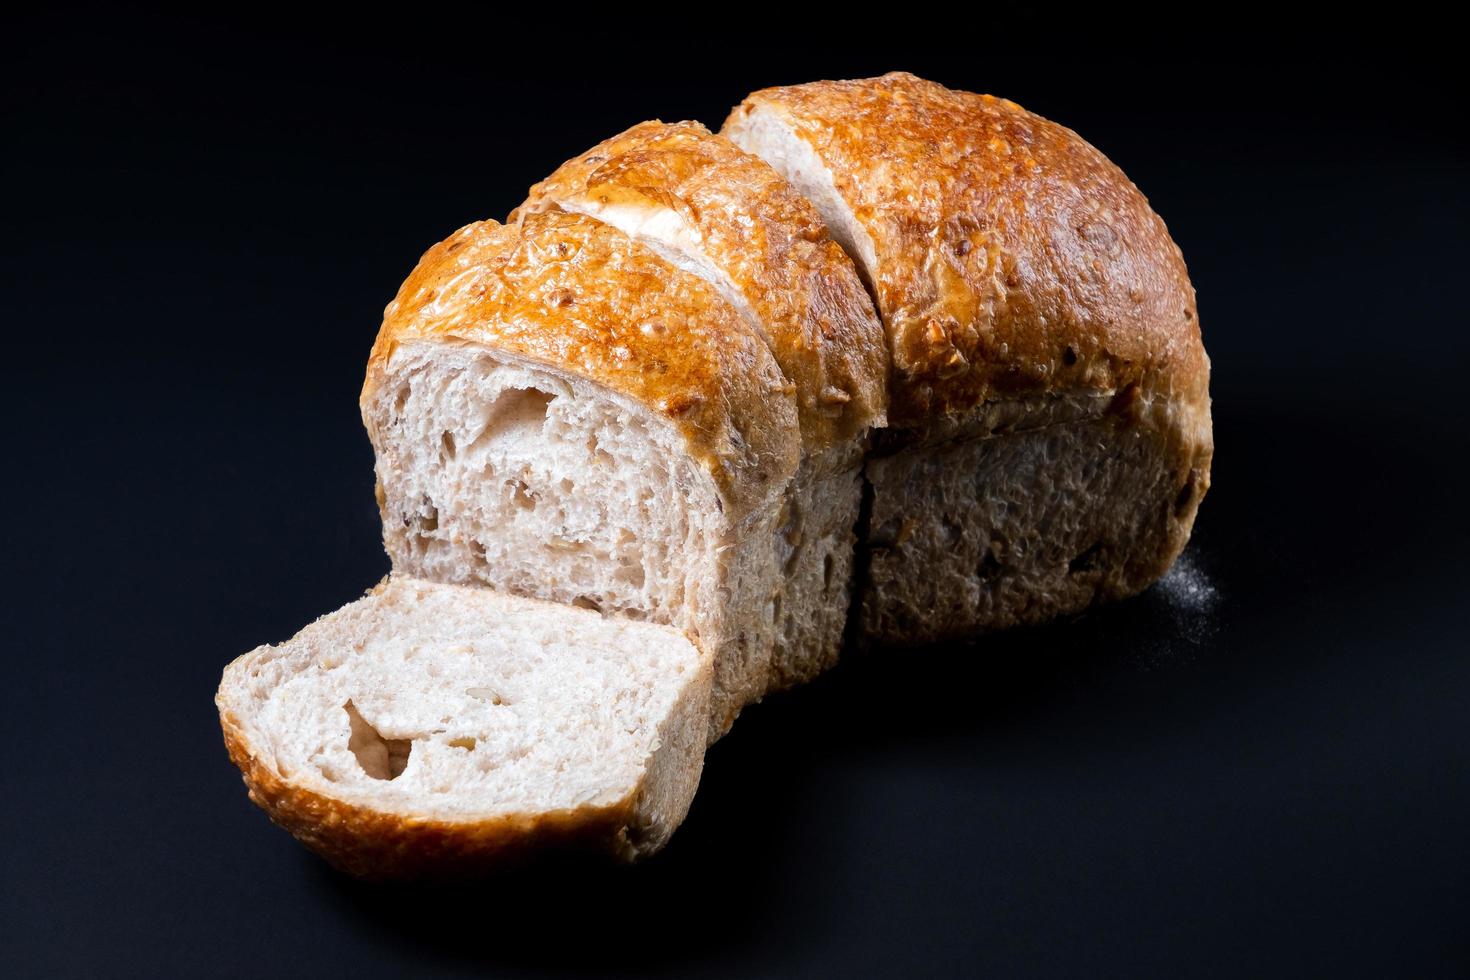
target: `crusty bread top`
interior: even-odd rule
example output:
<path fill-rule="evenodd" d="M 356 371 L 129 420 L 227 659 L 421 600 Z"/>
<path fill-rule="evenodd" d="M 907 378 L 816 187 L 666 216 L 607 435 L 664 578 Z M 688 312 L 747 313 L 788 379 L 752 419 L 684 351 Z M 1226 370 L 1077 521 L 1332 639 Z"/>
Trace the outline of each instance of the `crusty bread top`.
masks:
<path fill-rule="evenodd" d="M 755 92 L 731 113 L 724 131 L 737 134 L 756 113 L 771 112 L 810 145 L 831 174 L 833 185 L 871 241 L 874 268 L 868 270 L 887 329 L 895 379 L 889 409 L 894 425 L 915 425 L 992 399 L 1080 388 L 1117 389 L 1139 382 L 1147 391 L 1162 388 L 1196 405 L 1206 403 L 1208 364 L 1201 345 L 1193 292 L 1181 255 L 1144 197 L 1119 169 L 1073 132 L 1001 99 L 946 89 L 905 72 L 873 79 L 818 82 Z"/>
<path fill-rule="evenodd" d="M 402 343 L 427 340 L 481 345 L 521 357 L 601 385 L 670 420 L 684 436 L 693 455 L 709 469 L 735 520 L 781 490 L 796 470 L 800 453 L 794 396 L 761 335 L 706 282 L 673 266 L 607 225 L 583 216 L 555 210 L 523 216 L 518 225 L 484 221 L 464 227 L 425 254 L 389 305 L 370 358 L 362 402 L 365 407 L 395 349 Z"/>
<path fill-rule="evenodd" d="M 727 282 L 732 299 L 768 337 L 778 362 L 795 387 L 804 444 L 814 450 L 850 440 L 868 427 L 886 422 L 887 352 L 882 327 L 851 261 L 829 236 L 818 211 L 767 164 L 694 121 L 670 124 L 653 121 L 639 124 L 563 164 L 553 175 L 532 187 L 522 211 L 540 210 L 555 204 L 604 219 L 644 239 L 666 243 L 708 268 L 707 277 Z"/>

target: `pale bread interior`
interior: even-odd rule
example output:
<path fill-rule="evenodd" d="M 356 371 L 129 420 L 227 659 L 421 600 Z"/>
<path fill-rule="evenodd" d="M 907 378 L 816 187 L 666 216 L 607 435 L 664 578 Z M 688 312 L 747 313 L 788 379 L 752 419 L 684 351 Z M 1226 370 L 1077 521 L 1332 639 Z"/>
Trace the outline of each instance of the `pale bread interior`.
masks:
<path fill-rule="evenodd" d="M 314 622 L 286 643 L 258 648 L 234 661 L 226 670 L 218 696 L 222 713 L 233 718 L 251 752 L 284 780 L 332 799 L 407 818 L 466 821 L 617 805 L 637 795 L 671 724 L 694 724 L 702 734 L 708 663 L 682 634 L 674 630 L 476 589 L 395 578 L 374 593 Z M 694 738 L 686 764 L 698 768 L 704 744 Z M 693 705 L 697 721 L 681 720 Z"/>
<path fill-rule="evenodd" d="M 374 435 L 386 547 L 398 571 L 435 581 L 486 585 L 499 590 L 708 633 L 718 550 L 727 535 L 715 486 L 669 421 L 596 385 L 483 348 L 432 342 L 400 346 L 363 412 Z"/>

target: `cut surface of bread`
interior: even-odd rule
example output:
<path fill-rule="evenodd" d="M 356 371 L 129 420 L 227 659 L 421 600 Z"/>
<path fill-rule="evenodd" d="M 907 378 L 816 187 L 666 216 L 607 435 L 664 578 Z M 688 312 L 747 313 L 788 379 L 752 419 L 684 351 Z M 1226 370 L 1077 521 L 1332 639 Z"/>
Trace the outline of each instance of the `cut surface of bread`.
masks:
<path fill-rule="evenodd" d="M 726 532 L 718 491 L 673 428 L 642 407 L 583 380 L 501 351 L 414 341 L 401 344 L 392 361 L 392 384 L 382 386 L 366 408 L 376 422 L 387 547 L 398 567 L 408 574 L 443 582 L 492 585 L 501 590 L 640 619 L 692 626 L 700 610 L 717 602 L 709 584 L 717 580 L 714 558 Z"/>
<path fill-rule="evenodd" d="M 760 697 L 770 683 L 783 569 L 777 558 L 786 500 L 801 454 L 794 397 L 764 338 L 715 289 L 602 222 L 553 209 L 524 216 L 515 226 L 484 222 L 468 227 L 429 251 L 387 309 L 360 403 L 375 452 L 385 544 L 398 571 L 439 581 L 474 584 L 684 629 L 714 657 L 713 735 L 724 732 L 741 706 Z"/>
<path fill-rule="evenodd" d="M 766 161 L 812 201 L 872 287 L 890 348 L 890 429 L 879 434 L 865 470 L 873 496 L 864 543 L 868 572 L 860 588 L 861 635 L 886 642 L 925 640 L 1044 619 L 1139 591 L 1164 573 L 1185 544 L 1208 482 L 1213 449 L 1205 357 L 1187 271 L 1161 220 L 1123 173 L 1075 134 L 1002 99 L 952 91 L 902 72 L 879 78 L 792 86 L 755 92 L 733 111 L 721 132 Z"/>
<path fill-rule="evenodd" d="M 216 699 L 229 750 L 257 801 L 276 821 L 340 867 L 364 875 L 454 874 L 509 860 L 549 845 L 592 846 L 629 859 L 658 848 L 684 817 L 700 776 L 708 717 L 710 663 L 679 631 L 478 589 L 394 577 L 365 597 L 309 625 L 285 644 L 257 648 L 226 667 Z"/>

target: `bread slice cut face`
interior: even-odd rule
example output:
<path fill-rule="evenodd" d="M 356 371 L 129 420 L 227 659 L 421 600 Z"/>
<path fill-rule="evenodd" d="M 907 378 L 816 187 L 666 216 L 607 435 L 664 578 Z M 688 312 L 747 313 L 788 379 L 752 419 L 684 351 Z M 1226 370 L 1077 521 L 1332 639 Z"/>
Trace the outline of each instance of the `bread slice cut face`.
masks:
<path fill-rule="evenodd" d="M 683 819 L 697 786 L 705 747 L 711 674 L 709 662 L 680 631 L 478 589 L 393 577 L 365 597 L 309 625 L 285 644 L 258 647 L 227 666 L 216 699 L 228 748 L 255 800 L 277 822 L 345 871 L 379 877 L 468 873 L 550 847 L 592 847 L 629 860 L 660 847 Z"/>

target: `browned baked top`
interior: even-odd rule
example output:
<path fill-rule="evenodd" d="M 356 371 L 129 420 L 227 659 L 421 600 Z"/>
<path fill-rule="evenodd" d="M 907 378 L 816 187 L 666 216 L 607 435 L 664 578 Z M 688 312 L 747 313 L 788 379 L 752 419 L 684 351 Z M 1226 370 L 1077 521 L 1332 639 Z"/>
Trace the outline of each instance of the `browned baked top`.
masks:
<path fill-rule="evenodd" d="M 904 72 L 873 79 L 818 82 L 755 92 L 731 113 L 727 131 L 757 110 L 773 112 L 809 144 L 831 172 L 836 189 L 872 240 L 877 267 L 870 272 L 888 336 L 895 377 L 889 412 L 895 425 L 912 425 L 995 398 L 1074 388 L 1165 387 L 1202 403 L 1206 396 L 1208 365 L 1201 346 L 1194 295 L 1181 255 L 1144 197 L 1119 169 L 1076 134 L 999 98 L 954 91 Z"/>
<path fill-rule="evenodd" d="M 419 340 L 476 344 L 517 355 L 607 387 L 673 422 L 689 443 L 691 452 L 707 466 L 728 502 L 740 512 L 781 488 L 795 471 L 800 450 L 793 397 L 763 339 L 708 283 L 676 268 L 609 226 L 583 216 L 557 210 L 524 216 L 519 225 L 484 221 L 466 226 L 425 253 L 387 310 L 369 361 L 364 403 L 399 344 Z"/>
<path fill-rule="evenodd" d="M 794 385 L 803 439 L 808 447 L 819 448 L 850 439 L 868 427 L 886 422 L 887 352 L 882 327 L 852 263 L 830 236 L 817 210 L 765 163 L 695 122 L 667 124 L 655 121 L 639 124 L 567 162 L 531 190 L 522 210 L 541 209 L 555 202 L 568 209 L 621 221 L 623 227 L 658 223 L 657 238 L 677 241 L 679 249 L 702 256 L 727 278 L 735 298 L 767 336 L 779 365 Z"/>

